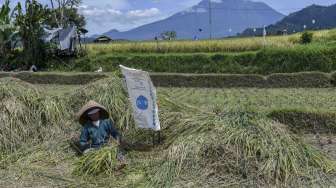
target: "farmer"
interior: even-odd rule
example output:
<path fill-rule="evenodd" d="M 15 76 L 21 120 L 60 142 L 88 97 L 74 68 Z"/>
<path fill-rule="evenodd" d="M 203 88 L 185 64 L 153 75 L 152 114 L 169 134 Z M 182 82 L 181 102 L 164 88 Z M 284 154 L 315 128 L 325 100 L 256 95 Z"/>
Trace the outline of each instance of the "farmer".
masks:
<path fill-rule="evenodd" d="M 85 105 L 83 106 L 77 114 L 78 122 L 83 126 L 82 129 L 79 141 L 73 140 L 71 143 L 72 147 L 76 149 L 79 154 L 87 153 L 86 152 L 91 149 L 96 149 L 101 147 L 107 144 L 111 136 L 116 140 L 119 145 L 120 141 L 120 135 L 114 127 L 112 120 L 109 119 L 109 115 L 105 107 L 101 105 L 94 101 L 90 101 Z"/>

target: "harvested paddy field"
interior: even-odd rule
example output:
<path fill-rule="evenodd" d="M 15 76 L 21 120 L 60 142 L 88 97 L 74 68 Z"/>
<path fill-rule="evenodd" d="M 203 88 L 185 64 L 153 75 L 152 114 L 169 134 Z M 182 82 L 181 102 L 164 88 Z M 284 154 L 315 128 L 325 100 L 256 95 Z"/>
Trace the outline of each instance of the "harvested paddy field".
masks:
<path fill-rule="evenodd" d="M 334 114 L 336 114 L 336 103 L 335 88 L 288 88 L 274 89 L 246 88 L 227 88 L 223 89 L 203 88 L 159 88 L 158 92 L 163 95 L 179 103 L 208 112 L 212 112 L 220 115 L 233 110 L 239 110 L 243 109 L 252 112 L 268 114 L 268 117 L 283 122 L 307 143 L 312 145 L 336 160 L 336 137 L 335 133 L 336 120 Z M 288 120 L 278 119 L 280 115 L 283 118 L 288 118 Z"/>
<path fill-rule="evenodd" d="M 227 88 L 223 89 L 203 88 L 159 88 L 158 92 L 163 95 L 185 104 L 194 106 L 205 111 L 222 112 L 229 111 L 233 108 L 239 108 L 243 107 L 252 111 L 259 112 L 270 112 L 274 110 L 300 110 L 310 112 L 327 112 L 336 113 L 336 95 L 335 97 L 336 88 L 283 88 L 279 89 L 277 88 L 268 89 L 252 88 Z"/>
<path fill-rule="evenodd" d="M 174 88 L 158 88 L 159 105 L 162 128 L 162 143 L 152 146 L 152 132 L 135 128 L 126 94 L 118 77 L 114 76 L 84 85 L 33 85 L 16 79 L 4 78 L 0 80 L 1 111 L 0 122 L 1 127 L 0 187 L 196 187 L 255 186 L 335 186 L 335 155 L 328 151 L 333 151 L 334 134 L 335 92 L 335 88 L 311 89 L 267 89 L 245 88 L 216 89 Z M 107 149 L 99 152 L 93 157 L 100 166 L 81 166 L 84 158 L 76 156 L 69 145 L 69 140 L 78 134 L 81 127 L 74 119 L 74 113 L 90 99 L 96 100 L 107 107 L 126 143 L 125 147 L 128 164 L 123 170 L 112 171 L 109 165 L 113 164 L 113 160 L 106 163 L 106 153 L 113 152 Z"/>

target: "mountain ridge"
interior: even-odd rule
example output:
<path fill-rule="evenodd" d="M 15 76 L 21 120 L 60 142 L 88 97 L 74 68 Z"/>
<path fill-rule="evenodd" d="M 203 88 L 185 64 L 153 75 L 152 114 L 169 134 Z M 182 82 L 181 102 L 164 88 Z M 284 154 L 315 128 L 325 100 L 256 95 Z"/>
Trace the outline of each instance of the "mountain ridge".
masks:
<path fill-rule="evenodd" d="M 200 39 L 204 39 L 208 38 L 210 34 L 209 17 L 209 0 L 201 0 L 198 4 L 180 12 L 174 14 L 168 18 L 151 23 L 123 32 L 113 29 L 103 34 L 115 39 L 142 40 L 152 40 L 161 33 L 167 31 L 176 31 L 178 39 L 192 39 L 196 38 Z M 284 16 L 263 2 L 255 2 L 247 0 L 217 0 L 216 2 L 212 2 L 212 29 L 214 38 L 220 38 L 234 35 L 242 31 L 250 26 L 259 27 L 263 25 L 267 25 L 275 22 L 283 18 Z"/>
<path fill-rule="evenodd" d="M 298 32 L 301 32 L 305 30 L 330 29 L 336 26 L 336 4 L 328 6 L 323 6 L 314 4 L 296 12 L 290 14 L 278 22 L 274 24 L 266 26 L 267 34 L 271 35 L 282 34 L 290 34 Z M 239 35 L 244 36 L 262 35 L 263 28 L 256 28 L 254 33 L 254 28 L 248 28 Z"/>

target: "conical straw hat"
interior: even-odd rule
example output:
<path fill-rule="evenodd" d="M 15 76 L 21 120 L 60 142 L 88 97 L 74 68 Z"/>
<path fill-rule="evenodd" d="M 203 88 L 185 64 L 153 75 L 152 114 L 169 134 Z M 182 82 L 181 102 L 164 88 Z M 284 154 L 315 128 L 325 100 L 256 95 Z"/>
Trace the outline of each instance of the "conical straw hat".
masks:
<path fill-rule="evenodd" d="M 100 110 L 100 118 L 105 119 L 109 118 L 109 115 L 105 107 L 98 103 L 92 100 L 90 101 L 80 109 L 76 116 L 78 120 L 81 125 L 84 125 L 89 119 L 87 115 L 88 111 L 89 111 L 95 108 L 99 108 Z"/>

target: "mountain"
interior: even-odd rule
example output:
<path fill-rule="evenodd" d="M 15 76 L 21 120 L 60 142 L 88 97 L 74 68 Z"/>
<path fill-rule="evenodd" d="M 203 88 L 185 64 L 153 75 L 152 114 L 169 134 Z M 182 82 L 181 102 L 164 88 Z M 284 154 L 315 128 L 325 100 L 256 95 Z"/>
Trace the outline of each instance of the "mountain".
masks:
<path fill-rule="evenodd" d="M 297 12 L 291 14 L 284 18 L 280 21 L 275 24 L 270 25 L 266 27 L 267 33 L 271 35 L 281 34 L 285 33 L 289 34 L 302 31 L 306 28 L 308 30 L 327 29 L 336 27 L 336 3 L 335 5 L 327 6 L 312 5 L 301 10 Z M 263 31 L 263 28 L 257 28 L 254 33 L 254 29 L 250 28 L 244 31 L 241 35 L 244 36 L 262 35 Z"/>
<path fill-rule="evenodd" d="M 283 18 L 284 16 L 264 3 L 260 2 L 255 2 L 247 0 L 211 0 L 212 20 L 212 32 L 214 38 L 226 37 L 241 32 L 245 29 L 251 27 L 258 27 L 276 22 Z M 209 20 L 209 0 L 204 0 L 196 5 L 188 9 L 173 15 L 163 20 L 141 26 L 125 32 L 120 32 L 116 30 L 112 30 L 103 34 L 115 39 L 142 40 L 151 40 L 160 35 L 160 33 L 167 31 L 175 31 L 178 39 L 192 39 L 196 36 L 201 39 L 208 38 L 210 33 Z"/>

